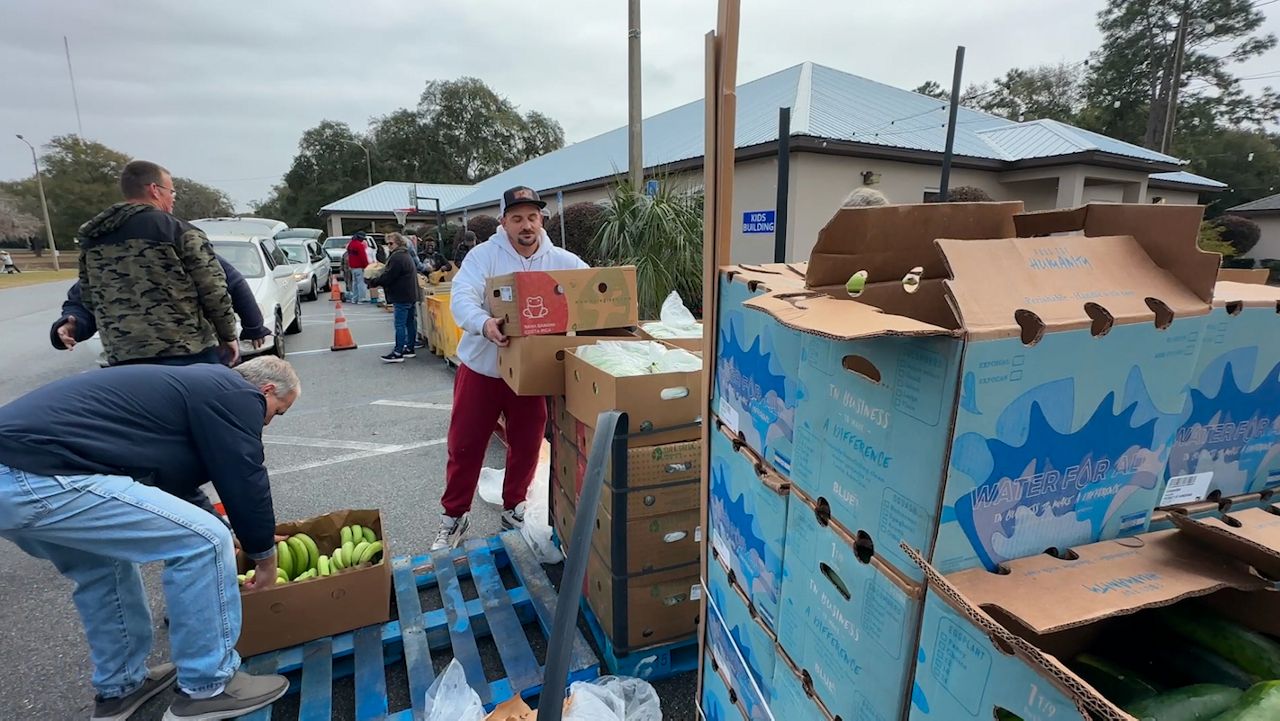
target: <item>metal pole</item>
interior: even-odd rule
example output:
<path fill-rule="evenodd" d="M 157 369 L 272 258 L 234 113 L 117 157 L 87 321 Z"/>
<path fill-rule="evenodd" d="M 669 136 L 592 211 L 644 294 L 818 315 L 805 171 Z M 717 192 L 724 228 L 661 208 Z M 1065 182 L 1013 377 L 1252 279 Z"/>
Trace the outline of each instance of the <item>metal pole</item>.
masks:
<path fill-rule="evenodd" d="M 1189 18 L 1189 1 L 1184 6 L 1175 36 L 1176 45 L 1174 59 L 1174 64 L 1163 126 L 1159 146 L 1160 153 L 1168 153 L 1172 144 L 1175 129 L 1176 111 L 1180 88 L 1184 60 Z"/>
<path fill-rule="evenodd" d="M 637 191 L 641 189 L 644 172 L 642 144 L 641 75 L 640 0 L 628 0 L 628 81 L 629 103 L 629 176 L 632 187 Z"/>
<path fill-rule="evenodd" d="M 444 241 L 443 241 L 442 226 L 444 221 L 440 201 L 438 198 L 430 198 L 435 201 L 436 209 L 436 231 L 438 243 L 438 249 L 443 253 Z"/>
<path fill-rule="evenodd" d="M 41 173 L 36 152 L 33 145 L 25 139 L 23 135 L 19 134 L 15 136 L 29 147 L 31 151 L 42 211 L 43 221 L 46 231 L 47 241 L 52 257 L 55 272 L 60 270 L 60 263 L 48 211 L 47 201 L 43 187 Z"/>
<path fill-rule="evenodd" d="M 786 263 L 789 190 L 790 126 L 791 107 L 781 107 L 779 111 L 779 125 L 777 174 L 777 194 L 775 208 L 775 224 L 774 263 Z"/>
<path fill-rule="evenodd" d="M 946 201 L 948 195 L 958 109 L 961 91 L 961 84 L 965 50 L 965 46 L 958 46 L 956 50 L 952 89 L 949 105 L 949 112 L 945 147 L 939 189 L 939 196 L 942 201 Z"/>
<path fill-rule="evenodd" d="M 70 55 L 69 50 L 69 42 L 66 36 L 64 36 L 64 48 L 68 69 L 76 116 L 77 117 L 78 135 L 82 143 L 84 136 L 80 110 Z"/>
<path fill-rule="evenodd" d="M 557 191 L 557 205 L 560 218 L 560 232 L 561 248 L 567 248 L 566 233 L 565 227 L 566 223 L 565 213 L 564 215 L 563 191 Z"/>

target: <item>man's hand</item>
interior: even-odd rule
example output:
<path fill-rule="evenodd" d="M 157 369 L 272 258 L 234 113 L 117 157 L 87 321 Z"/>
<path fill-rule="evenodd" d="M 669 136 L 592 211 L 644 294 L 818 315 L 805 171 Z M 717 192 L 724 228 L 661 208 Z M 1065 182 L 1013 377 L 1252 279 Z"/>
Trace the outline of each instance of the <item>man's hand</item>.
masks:
<path fill-rule="evenodd" d="M 274 554 L 269 557 L 255 562 L 254 577 L 242 587 L 247 592 L 255 591 L 274 586 L 277 582 L 277 556 Z"/>
<path fill-rule="evenodd" d="M 509 339 L 502 332 L 501 328 L 503 321 L 496 318 L 491 318 L 484 322 L 483 331 L 484 337 L 499 347 L 505 347 L 509 345 Z"/>
<path fill-rule="evenodd" d="M 223 351 L 221 354 L 226 359 L 226 363 L 229 367 L 236 365 L 240 358 L 239 341 L 233 340 L 220 344 Z"/>
<path fill-rule="evenodd" d="M 75 338 L 76 320 L 75 316 L 67 316 L 63 323 L 58 327 L 57 334 L 58 338 L 64 345 L 67 350 L 73 349 L 77 343 Z"/>
<path fill-rule="evenodd" d="M 251 340 L 251 346 L 255 349 L 260 349 L 264 345 L 265 341 L 265 337 L 261 337 Z"/>

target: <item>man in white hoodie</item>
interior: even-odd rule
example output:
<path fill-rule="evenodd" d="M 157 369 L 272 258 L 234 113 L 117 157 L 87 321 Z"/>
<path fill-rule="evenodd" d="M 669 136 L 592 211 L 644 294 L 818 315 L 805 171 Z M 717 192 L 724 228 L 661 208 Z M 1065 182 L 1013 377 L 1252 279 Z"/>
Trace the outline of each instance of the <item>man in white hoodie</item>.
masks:
<path fill-rule="evenodd" d="M 469 513 L 487 448 L 500 414 L 505 418 L 507 449 L 501 524 L 504 530 L 523 526 L 525 499 L 535 471 L 546 425 L 546 401 L 540 396 L 517 396 L 499 375 L 498 348 L 508 345 L 501 320 L 492 316 L 485 293 L 486 279 L 515 272 L 583 269 L 589 267 L 576 254 L 554 246 L 543 228 L 542 210 L 546 204 L 533 189 L 521 186 L 507 190 L 502 197 L 500 226 L 493 236 L 470 251 L 452 282 L 451 311 L 463 334 L 457 350 L 461 363 L 456 376 L 448 442 L 448 458 L 441 528 L 432 546 L 432 551 L 457 547 L 469 525 Z"/>

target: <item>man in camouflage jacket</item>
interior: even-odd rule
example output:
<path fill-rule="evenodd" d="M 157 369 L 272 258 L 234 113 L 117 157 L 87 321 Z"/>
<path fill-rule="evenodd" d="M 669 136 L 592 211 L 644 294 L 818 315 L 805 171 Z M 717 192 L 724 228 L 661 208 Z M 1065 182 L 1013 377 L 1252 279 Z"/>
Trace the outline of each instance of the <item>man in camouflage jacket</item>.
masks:
<path fill-rule="evenodd" d="M 234 362 L 239 358 L 236 321 L 225 275 L 204 232 L 171 215 L 176 195 L 170 173 L 159 165 L 146 161 L 132 161 L 125 167 L 119 183 L 126 202 L 113 205 L 79 228 L 78 239 L 81 246 L 79 273 L 83 303 L 98 321 L 98 330 L 109 364 L 114 365 L 143 361 L 176 364 Z"/>

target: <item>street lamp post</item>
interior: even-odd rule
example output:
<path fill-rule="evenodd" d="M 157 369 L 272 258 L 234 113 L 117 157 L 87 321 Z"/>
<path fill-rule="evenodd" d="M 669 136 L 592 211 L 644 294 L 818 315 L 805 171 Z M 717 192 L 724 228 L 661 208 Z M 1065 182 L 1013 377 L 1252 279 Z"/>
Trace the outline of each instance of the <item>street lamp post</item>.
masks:
<path fill-rule="evenodd" d="M 29 147 L 31 151 L 42 211 L 44 224 L 46 231 L 48 245 L 52 255 L 55 272 L 61 269 L 49 216 L 46 198 L 43 187 L 40 169 L 36 152 L 33 145 L 25 139 L 23 135 L 17 133 L 16 137 Z"/>
<path fill-rule="evenodd" d="M 372 187 L 371 157 L 368 148 L 360 142 L 352 140 L 343 140 L 343 142 L 354 145 L 362 149 L 366 156 L 367 183 L 367 187 Z M 371 224 L 371 229 L 376 230 L 376 221 Z"/>

